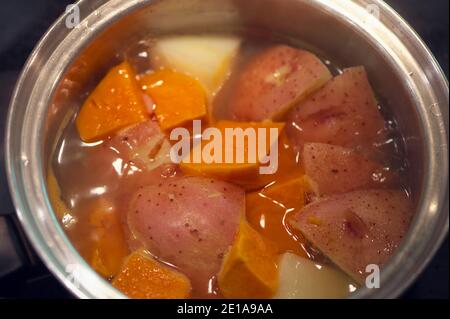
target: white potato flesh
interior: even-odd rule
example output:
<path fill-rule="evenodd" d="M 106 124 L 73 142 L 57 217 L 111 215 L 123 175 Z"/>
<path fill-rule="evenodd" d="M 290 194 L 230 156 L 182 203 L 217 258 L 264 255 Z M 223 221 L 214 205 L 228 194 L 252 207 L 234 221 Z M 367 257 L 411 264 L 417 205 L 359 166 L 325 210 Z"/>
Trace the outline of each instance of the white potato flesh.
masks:
<path fill-rule="evenodd" d="M 277 292 L 274 297 L 276 299 L 329 299 L 346 298 L 349 294 L 355 290 L 357 286 L 353 280 L 340 270 L 327 266 L 319 264 L 310 260 L 291 253 L 286 253 L 280 256 L 279 267 L 279 287 Z"/>
<path fill-rule="evenodd" d="M 241 40 L 237 37 L 229 36 L 188 35 L 190 36 L 177 36 L 165 37 L 157 40 L 152 56 L 152 63 L 155 68 L 166 67 L 192 76 L 199 80 L 205 88 L 208 93 L 212 95 L 218 91 L 227 77 L 229 76 L 231 66 L 239 48 Z"/>

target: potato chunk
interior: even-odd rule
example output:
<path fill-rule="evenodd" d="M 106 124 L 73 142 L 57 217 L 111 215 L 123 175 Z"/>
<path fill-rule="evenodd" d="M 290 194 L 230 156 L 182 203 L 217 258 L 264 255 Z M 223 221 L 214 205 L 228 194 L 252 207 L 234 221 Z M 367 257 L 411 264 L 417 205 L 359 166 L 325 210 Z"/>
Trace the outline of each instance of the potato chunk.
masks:
<path fill-rule="evenodd" d="M 320 264 L 306 258 L 300 257 L 291 253 L 286 253 L 281 256 L 279 264 L 279 287 L 274 298 L 285 299 L 326 299 L 345 298 L 359 286 L 349 277 L 344 273 L 338 269 L 325 265 Z"/>
<path fill-rule="evenodd" d="M 370 84 L 364 67 L 351 67 L 330 81 L 320 90 L 295 106 L 288 115 L 286 131 L 293 144 L 300 148 L 306 143 L 310 142 L 331 144 L 351 148 L 365 148 L 370 147 L 375 143 L 382 141 L 385 135 L 383 119 L 379 111 L 377 102 Z"/>
<path fill-rule="evenodd" d="M 356 280 L 361 283 L 365 282 L 366 272 L 366 267 L 371 264 L 377 265 L 381 268 L 395 251 L 406 233 L 412 217 L 413 209 L 412 204 L 405 192 L 398 190 L 366 190 L 364 191 L 357 191 L 340 195 L 333 195 L 306 206 L 290 221 L 291 226 L 301 231 L 308 240 L 332 261 Z"/>
<path fill-rule="evenodd" d="M 395 185 L 396 177 L 394 173 L 380 164 L 350 149 L 334 145 L 317 143 L 308 143 L 303 146 L 302 159 L 309 186 L 318 195 L 326 195 L 350 192 L 356 190 L 375 188 L 380 188 Z"/>
<path fill-rule="evenodd" d="M 278 120 L 294 105 L 319 89 L 331 79 L 331 74 L 325 65 L 312 53 L 282 45 L 278 45 L 268 49 L 255 57 L 243 70 L 238 80 L 235 93 L 232 97 L 230 103 L 231 115 L 235 120 L 244 121 L 260 121 L 268 119 Z"/>
<path fill-rule="evenodd" d="M 224 81 L 228 76 L 235 56 L 238 51 L 241 42 L 239 38 L 228 36 L 209 36 L 188 35 L 184 36 L 174 36 L 158 39 L 154 48 L 152 59 L 153 65 L 157 68 L 164 67 L 188 74 L 199 80 L 205 88 L 208 94 L 211 95 L 218 91 Z"/>

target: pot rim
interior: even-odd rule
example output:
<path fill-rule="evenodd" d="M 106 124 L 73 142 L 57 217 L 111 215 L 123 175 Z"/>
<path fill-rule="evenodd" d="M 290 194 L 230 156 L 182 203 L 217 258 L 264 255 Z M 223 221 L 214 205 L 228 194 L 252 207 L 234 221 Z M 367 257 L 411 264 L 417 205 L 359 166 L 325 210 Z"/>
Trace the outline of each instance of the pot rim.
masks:
<path fill-rule="evenodd" d="M 38 254 L 52 273 L 73 293 L 79 298 L 121 298 L 126 297 L 97 274 L 81 257 L 68 239 L 58 222 L 46 195 L 45 176 L 43 176 L 40 146 L 24 139 L 29 135 L 38 141 L 42 134 L 43 113 L 37 111 L 46 109 L 56 86 L 70 63 L 80 51 L 98 32 L 127 14 L 149 4 L 155 0 L 111 0 L 89 0 L 80 0 L 75 4 L 90 13 L 81 23 L 81 28 L 70 30 L 63 25 L 67 14 L 63 14 L 52 26 L 41 39 L 26 63 L 14 90 L 9 108 L 5 138 L 6 171 L 10 190 L 19 220 Z M 425 173 L 424 188 L 417 209 L 420 213 L 411 226 L 410 234 L 383 270 L 381 280 L 389 280 L 386 288 L 371 291 L 365 288 L 359 290 L 350 298 L 393 298 L 399 296 L 417 277 L 429 262 L 447 234 L 449 225 L 448 208 L 448 109 L 448 83 L 442 70 L 429 50 L 417 34 L 394 10 L 381 0 L 353 0 L 344 4 L 340 1 L 316 0 L 313 4 L 319 9 L 328 12 L 349 23 L 354 24 L 358 31 L 383 50 L 399 73 L 413 72 L 415 77 L 408 77 L 406 81 L 419 110 L 424 131 Z M 411 234 L 425 235 L 421 227 L 432 219 L 435 228 L 425 244 L 421 238 L 413 238 Z M 383 21 L 369 19 L 365 8 L 372 4 L 378 6 Z M 48 61 L 55 62 L 51 69 L 45 62 L 38 73 L 35 63 L 41 56 L 48 56 Z M 73 44 L 68 52 L 62 52 L 61 46 L 71 40 L 79 38 L 79 42 Z M 51 74 L 52 83 L 41 83 L 43 76 Z M 51 46 L 52 39 L 57 35 L 62 41 Z M 38 97 L 36 91 L 49 93 Z M 98 9 L 103 15 L 93 15 Z M 68 266 L 77 266 L 76 272 Z M 76 283 L 73 276 L 82 279 Z M 400 273 L 400 266 L 404 266 L 404 271 Z"/>

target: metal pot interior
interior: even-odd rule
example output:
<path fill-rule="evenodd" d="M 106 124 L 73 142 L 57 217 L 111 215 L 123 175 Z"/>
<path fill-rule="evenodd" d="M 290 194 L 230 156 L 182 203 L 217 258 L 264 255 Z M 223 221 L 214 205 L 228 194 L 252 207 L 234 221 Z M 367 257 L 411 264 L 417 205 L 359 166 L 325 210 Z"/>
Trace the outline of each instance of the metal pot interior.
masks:
<path fill-rule="evenodd" d="M 417 205 L 417 215 L 408 237 L 397 255 L 383 273 L 381 290 L 361 290 L 354 297 L 395 297 L 404 289 L 424 266 L 448 228 L 448 216 L 441 212 L 446 203 L 445 194 L 448 183 L 446 149 L 446 116 L 439 107 L 448 97 L 447 85 L 432 57 L 403 21 L 383 3 L 375 1 L 380 11 L 380 20 L 367 13 L 368 1 L 358 0 L 344 4 L 340 1 L 216 0 L 103 1 L 95 0 L 78 2 L 84 19 L 76 29 L 66 29 L 63 18 L 57 22 L 43 40 L 28 63 L 16 92 L 9 124 L 9 164 L 14 173 L 10 178 L 12 187 L 19 190 L 14 195 L 21 219 L 30 237 L 51 270 L 79 297 L 119 297 L 118 293 L 89 269 L 69 243 L 55 218 L 46 196 L 45 181 L 47 166 L 65 119 L 78 110 L 85 96 L 112 65 L 118 62 L 123 49 L 144 37 L 176 33 L 221 33 L 226 32 L 274 36 L 296 45 L 306 47 L 342 67 L 365 65 L 373 87 L 396 121 L 402 134 L 401 144 L 408 159 L 412 194 Z M 64 267 L 73 262 L 82 263 L 85 276 L 78 288 L 70 283 L 64 273 Z M 19 154 L 30 161 L 26 166 Z M 27 193 L 32 189 L 36 190 L 34 195 Z M 428 106 L 438 103 L 431 111 Z"/>

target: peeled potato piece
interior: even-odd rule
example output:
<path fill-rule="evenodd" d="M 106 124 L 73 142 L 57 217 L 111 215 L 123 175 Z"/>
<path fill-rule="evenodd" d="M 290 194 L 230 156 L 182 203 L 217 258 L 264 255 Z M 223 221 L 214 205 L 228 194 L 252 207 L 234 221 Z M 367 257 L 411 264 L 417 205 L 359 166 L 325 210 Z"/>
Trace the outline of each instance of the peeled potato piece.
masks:
<path fill-rule="evenodd" d="M 291 253 L 286 253 L 281 256 L 279 263 L 279 286 L 274 298 L 279 299 L 326 299 L 345 298 L 358 287 L 351 278 L 341 271 L 328 266 L 316 263 L 306 258 L 300 257 Z"/>
<path fill-rule="evenodd" d="M 231 65 L 240 45 L 240 39 L 232 36 L 209 36 L 193 35 L 191 36 L 174 36 L 162 38 L 157 41 L 153 51 L 152 62 L 155 68 L 163 67 L 173 69 L 179 72 L 186 73 L 198 79 L 203 85 L 210 95 L 214 94 L 221 86 L 225 79 L 228 77 Z"/>

